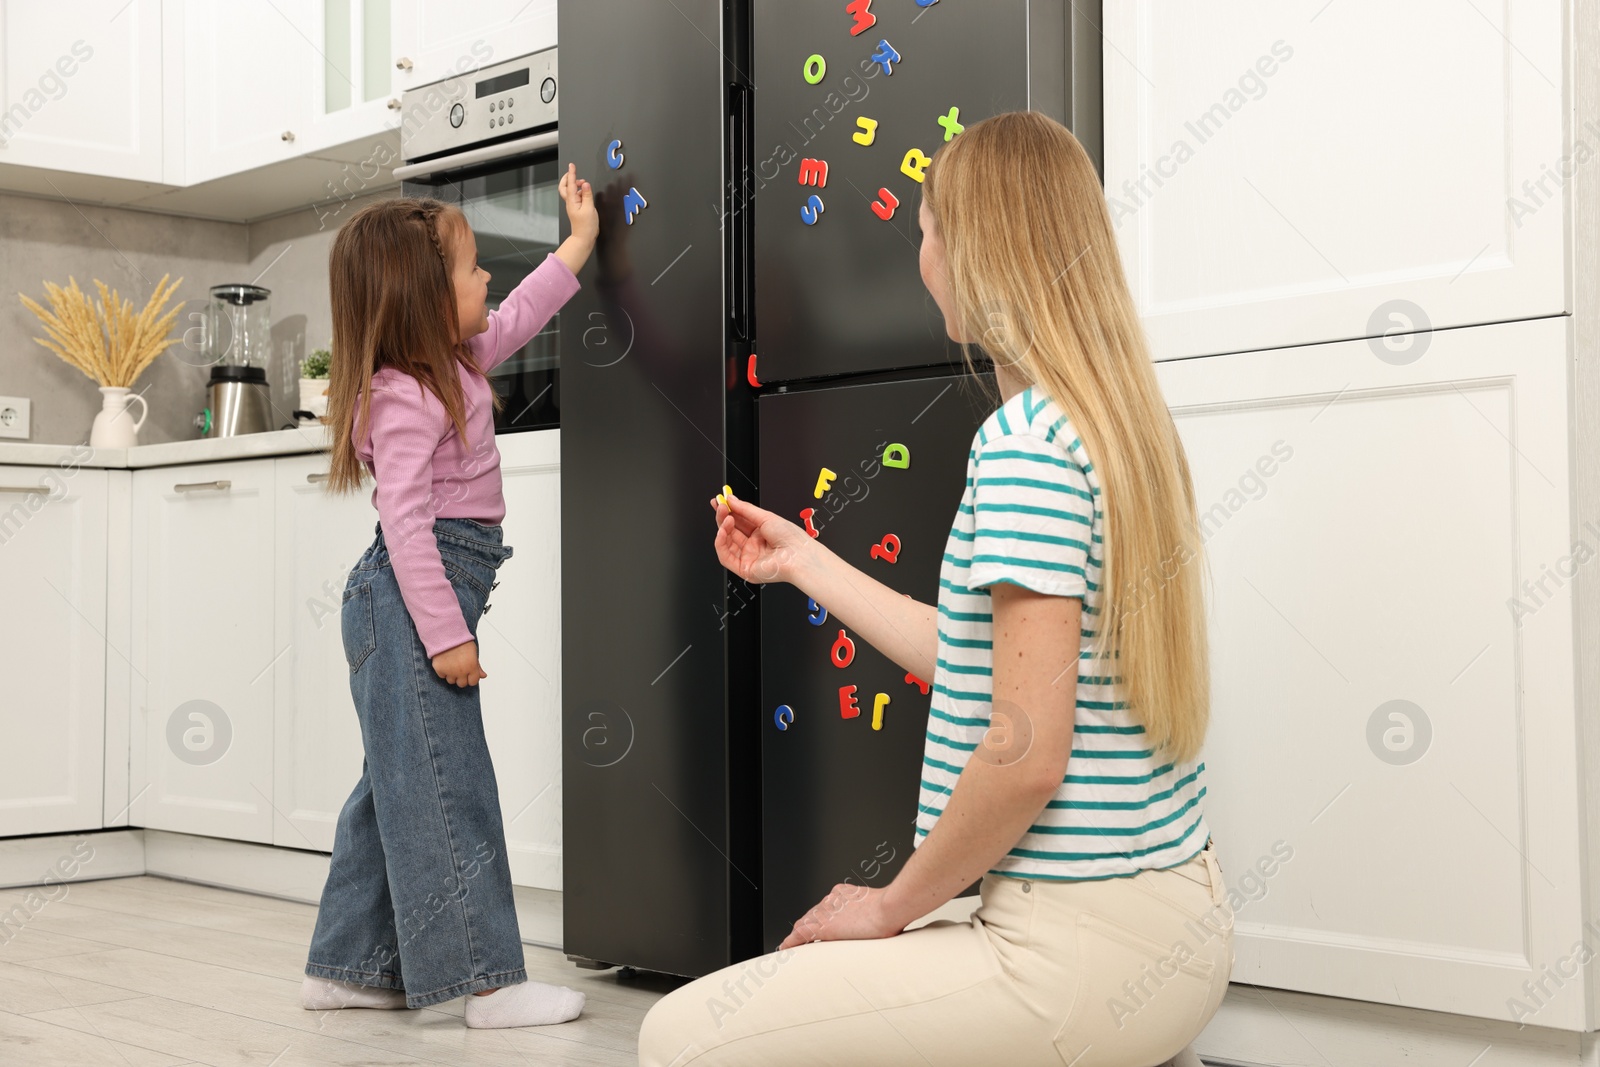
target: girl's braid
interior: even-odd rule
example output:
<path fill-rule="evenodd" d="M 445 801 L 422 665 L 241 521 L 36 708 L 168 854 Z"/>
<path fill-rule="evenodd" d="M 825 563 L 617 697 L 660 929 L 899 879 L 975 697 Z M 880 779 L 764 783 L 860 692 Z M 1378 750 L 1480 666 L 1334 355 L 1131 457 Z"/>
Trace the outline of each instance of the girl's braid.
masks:
<path fill-rule="evenodd" d="M 428 207 L 421 210 L 421 214 L 429 235 L 445 269 L 446 277 L 450 275 L 450 264 L 437 227 L 437 218 L 442 213 L 442 209 Z"/>

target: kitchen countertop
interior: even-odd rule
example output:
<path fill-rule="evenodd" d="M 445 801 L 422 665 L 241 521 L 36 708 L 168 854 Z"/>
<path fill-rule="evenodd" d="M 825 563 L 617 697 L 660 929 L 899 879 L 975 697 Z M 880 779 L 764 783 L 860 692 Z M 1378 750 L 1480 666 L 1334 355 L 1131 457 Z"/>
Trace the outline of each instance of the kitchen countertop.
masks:
<path fill-rule="evenodd" d="M 299 428 L 249 434 L 233 437 L 188 440 L 120 448 L 95 449 L 91 455 L 80 457 L 85 446 L 66 444 L 0 443 L 0 465 L 41 466 L 79 466 L 97 468 L 130 469 L 328 451 L 333 443 L 326 424 Z"/>

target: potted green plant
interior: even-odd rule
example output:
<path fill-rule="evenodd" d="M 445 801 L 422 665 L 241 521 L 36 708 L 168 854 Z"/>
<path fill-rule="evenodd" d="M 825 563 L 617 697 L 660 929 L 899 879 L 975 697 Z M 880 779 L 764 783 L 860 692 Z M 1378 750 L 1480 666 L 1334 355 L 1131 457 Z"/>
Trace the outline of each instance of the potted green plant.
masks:
<path fill-rule="evenodd" d="M 299 385 L 301 410 L 308 411 L 320 418 L 325 418 L 327 411 L 327 393 L 331 352 L 325 347 L 312 352 L 301 361 Z"/>

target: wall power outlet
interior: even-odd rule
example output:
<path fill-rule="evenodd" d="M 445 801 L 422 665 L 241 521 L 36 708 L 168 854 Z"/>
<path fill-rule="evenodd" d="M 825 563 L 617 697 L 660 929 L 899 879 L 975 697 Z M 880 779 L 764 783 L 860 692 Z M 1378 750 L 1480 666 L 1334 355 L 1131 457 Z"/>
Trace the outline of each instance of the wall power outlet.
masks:
<path fill-rule="evenodd" d="M 26 440 L 30 437 L 30 400 L 26 398 L 0 396 L 0 438 L 14 438 Z"/>

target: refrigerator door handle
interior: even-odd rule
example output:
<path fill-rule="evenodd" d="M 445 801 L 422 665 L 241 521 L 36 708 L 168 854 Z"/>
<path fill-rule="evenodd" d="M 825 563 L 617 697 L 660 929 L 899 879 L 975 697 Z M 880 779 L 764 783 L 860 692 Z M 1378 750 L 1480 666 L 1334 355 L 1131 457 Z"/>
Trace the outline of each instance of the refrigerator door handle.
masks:
<path fill-rule="evenodd" d="M 753 118 L 749 86 L 733 83 L 729 88 L 728 132 L 729 220 L 728 236 L 729 244 L 728 305 L 732 338 L 735 342 L 748 343 L 752 340 L 751 303 L 753 260 L 751 218 L 753 213 L 751 181 L 751 134 Z"/>

